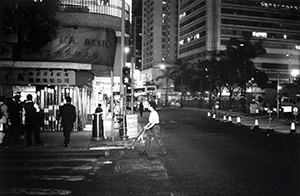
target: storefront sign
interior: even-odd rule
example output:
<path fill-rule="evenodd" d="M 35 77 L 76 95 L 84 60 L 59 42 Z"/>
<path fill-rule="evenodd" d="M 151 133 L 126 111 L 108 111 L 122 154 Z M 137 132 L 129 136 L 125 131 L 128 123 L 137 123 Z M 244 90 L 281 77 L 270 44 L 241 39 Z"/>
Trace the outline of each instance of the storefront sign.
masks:
<path fill-rule="evenodd" d="M 126 119 L 127 133 L 128 138 L 133 138 L 137 136 L 138 132 L 138 117 L 135 113 L 134 115 L 126 115 Z"/>
<path fill-rule="evenodd" d="M 20 84 L 29 85 L 27 84 L 36 85 L 75 85 L 75 71 L 52 70 L 39 70 L 31 69 L 27 70 L 17 69 L 12 70 L 14 71 L 8 70 L 2 70 L 0 71 L 0 75 L 1 83 L 6 84 Z"/>
<path fill-rule="evenodd" d="M 107 93 L 111 92 L 111 78 L 109 77 L 98 77 L 97 79 L 96 77 L 95 85 L 96 83 L 96 88 L 97 88 L 103 92 Z M 114 76 L 114 81 L 113 92 L 120 92 L 120 77 L 118 76 Z"/>
<path fill-rule="evenodd" d="M 110 29 L 93 28 L 79 27 L 76 29 L 73 28 L 59 27 L 57 31 L 57 35 L 55 39 L 50 43 L 41 49 L 41 53 L 35 54 L 27 53 L 24 46 L 22 46 L 21 55 L 21 60 L 58 61 L 65 62 L 65 61 L 69 62 L 88 63 L 100 65 L 113 66 L 115 57 L 116 44 L 116 40 L 115 31 Z"/>

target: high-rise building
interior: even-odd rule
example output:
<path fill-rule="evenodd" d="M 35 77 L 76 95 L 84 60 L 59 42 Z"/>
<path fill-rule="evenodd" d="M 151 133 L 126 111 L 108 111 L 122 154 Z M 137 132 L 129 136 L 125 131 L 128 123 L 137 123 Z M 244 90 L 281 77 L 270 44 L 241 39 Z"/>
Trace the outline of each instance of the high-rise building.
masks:
<path fill-rule="evenodd" d="M 143 12 L 142 19 L 143 17 L 142 44 L 142 79 L 147 82 L 156 82 L 156 79 L 159 74 L 159 66 L 163 64 L 170 65 L 176 62 L 177 58 L 177 51 L 178 11 L 178 0 L 164 0 L 160 1 L 154 0 L 143 0 Z"/>
<path fill-rule="evenodd" d="M 197 62 L 200 60 L 205 60 L 210 58 L 212 54 L 225 49 L 227 43 L 231 38 L 242 39 L 249 36 L 254 41 L 262 40 L 263 46 L 266 50 L 267 54 L 254 59 L 256 67 L 266 72 L 270 81 L 277 82 L 279 76 L 280 83 L 291 81 L 291 71 L 294 69 L 300 69 L 300 4 L 299 0 L 274 0 L 270 1 L 248 0 L 180 0 L 179 5 L 179 29 L 178 34 L 179 38 L 178 53 L 178 58 L 184 61 Z"/>

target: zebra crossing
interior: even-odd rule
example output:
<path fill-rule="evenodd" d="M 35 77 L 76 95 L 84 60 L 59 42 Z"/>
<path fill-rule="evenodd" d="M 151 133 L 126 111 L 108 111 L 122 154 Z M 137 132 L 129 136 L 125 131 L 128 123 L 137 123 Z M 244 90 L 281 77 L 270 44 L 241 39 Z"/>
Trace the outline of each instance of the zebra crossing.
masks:
<path fill-rule="evenodd" d="M 74 151 L 0 151 L 0 195 L 71 195 L 78 186 L 90 181 L 90 180 L 99 168 L 105 167 L 105 170 L 114 170 L 113 163 L 106 160 L 103 153 L 99 153 L 99 151 L 86 151 L 80 150 Z"/>

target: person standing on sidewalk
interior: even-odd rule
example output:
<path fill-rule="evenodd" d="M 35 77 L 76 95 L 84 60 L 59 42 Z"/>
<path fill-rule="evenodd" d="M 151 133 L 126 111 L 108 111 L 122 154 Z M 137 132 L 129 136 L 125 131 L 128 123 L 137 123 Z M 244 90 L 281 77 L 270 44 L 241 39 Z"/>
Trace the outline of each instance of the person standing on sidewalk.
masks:
<path fill-rule="evenodd" d="M 4 143 L 3 142 L 3 140 L 5 136 L 5 126 L 7 122 L 7 121 L 9 115 L 8 114 L 8 107 L 5 103 L 5 98 L 4 96 L 0 96 L 0 144 Z"/>
<path fill-rule="evenodd" d="M 38 112 L 40 112 L 40 110 L 37 104 L 33 102 L 33 98 L 31 94 L 28 94 L 27 96 L 27 100 L 25 101 L 24 108 L 25 126 L 26 137 L 27 147 L 30 147 L 32 144 L 31 136 L 33 132 L 34 134 L 35 142 L 37 145 L 42 143 L 42 141 L 40 139 L 40 132 L 39 123 L 37 122 Z"/>
<path fill-rule="evenodd" d="M 21 130 L 22 111 L 22 106 L 20 103 L 20 96 L 18 95 L 14 95 L 9 104 L 9 109 L 8 107 L 9 115 L 9 121 L 11 129 L 12 137 L 12 146 L 13 146 L 17 145 L 19 141 L 19 137 L 22 135 Z"/>
<path fill-rule="evenodd" d="M 67 96 L 69 97 L 64 98 L 66 99 L 66 104 L 64 104 L 61 108 L 60 106 L 59 116 L 61 119 L 61 123 L 63 128 L 64 138 L 64 146 L 67 147 L 70 141 L 70 137 L 76 118 L 76 108 L 75 106 L 71 104 L 71 97 Z"/>
<path fill-rule="evenodd" d="M 147 135 L 145 146 L 145 148 L 139 153 L 142 155 L 147 155 L 147 151 L 148 151 L 151 144 L 152 140 L 156 140 L 157 142 L 160 146 L 162 150 L 162 154 L 158 154 L 163 156 L 167 155 L 167 151 L 165 147 L 164 143 L 161 138 L 160 133 L 159 116 L 156 110 L 155 111 L 156 106 L 155 102 L 150 102 L 149 110 L 150 110 L 149 120 L 148 124 L 144 126 L 144 129 Z"/>
<path fill-rule="evenodd" d="M 140 102 L 139 107 L 140 116 L 142 117 L 143 115 L 144 107 L 142 102 Z"/>

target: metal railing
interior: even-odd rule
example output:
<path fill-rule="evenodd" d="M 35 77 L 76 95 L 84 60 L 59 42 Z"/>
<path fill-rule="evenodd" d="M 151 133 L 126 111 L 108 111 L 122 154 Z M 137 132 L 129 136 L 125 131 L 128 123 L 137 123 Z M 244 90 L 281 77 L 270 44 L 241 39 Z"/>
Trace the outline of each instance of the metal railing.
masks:
<path fill-rule="evenodd" d="M 121 18 L 122 16 L 122 0 L 60 0 L 59 3 L 59 11 L 62 12 L 84 12 L 93 13 L 104 14 L 114 16 Z M 126 2 L 125 7 L 125 20 L 129 20 L 130 7 Z"/>

